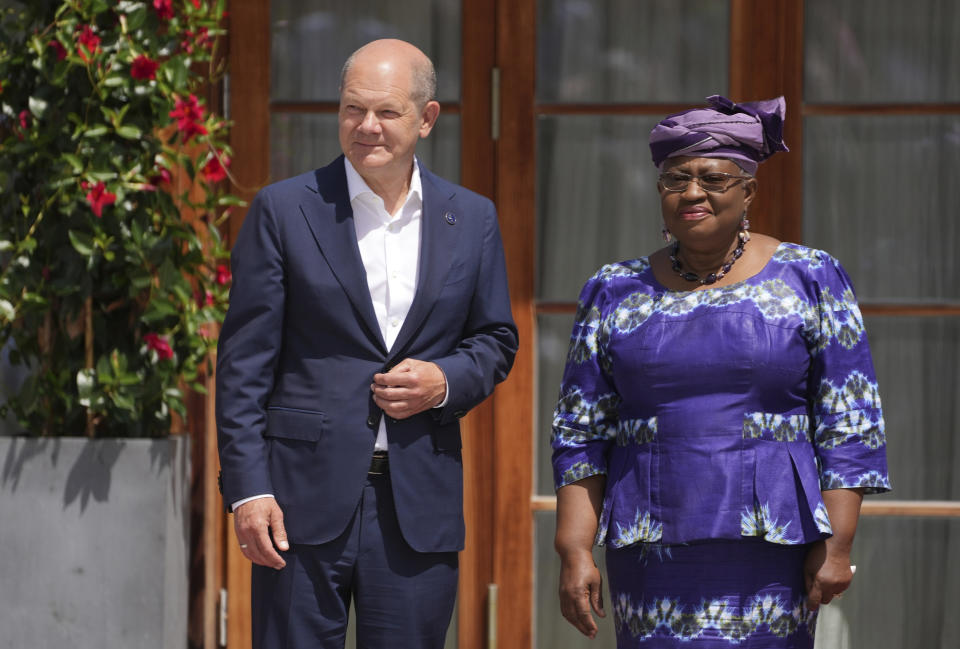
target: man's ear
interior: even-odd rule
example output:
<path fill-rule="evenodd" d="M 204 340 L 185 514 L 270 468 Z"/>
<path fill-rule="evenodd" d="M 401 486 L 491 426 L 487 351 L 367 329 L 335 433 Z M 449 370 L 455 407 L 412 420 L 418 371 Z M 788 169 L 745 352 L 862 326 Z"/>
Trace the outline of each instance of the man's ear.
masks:
<path fill-rule="evenodd" d="M 421 113 L 421 124 L 419 132 L 420 138 L 426 138 L 429 134 L 436 123 L 440 112 L 440 104 L 436 101 L 429 101 L 424 107 Z"/>

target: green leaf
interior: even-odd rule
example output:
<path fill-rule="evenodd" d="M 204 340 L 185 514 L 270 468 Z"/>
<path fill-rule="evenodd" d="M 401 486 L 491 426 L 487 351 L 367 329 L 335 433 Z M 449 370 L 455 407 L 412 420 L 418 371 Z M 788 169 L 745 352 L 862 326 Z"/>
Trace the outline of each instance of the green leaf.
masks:
<path fill-rule="evenodd" d="M 116 87 L 122 85 L 126 82 L 126 78 L 123 76 L 118 74 L 108 76 L 103 82 L 105 86 L 110 87 Z"/>
<path fill-rule="evenodd" d="M 94 244 L 93 237 L 88 234 L 71 230 L 68 233 L 69 238 L 74 248 L 77 252 L 85 257 L 88 257 L 92 255 L 94 251 Z"/>
<path fill-rule="evenodd" d="M 110 395 L 111 400 L 119 409 L 134 412 L 136 408 L 135 401 L 132 396 L 123 392 L 115 392 Z"/>
<path fill-rule="evenodd" d="M 133 271 L 128 278 L 132 289 L 131 294 L 135 294 L 149 287 L 152 282 L 152 278 L 150 274 L 144 270 L 138 268 Z"/>
<path fill-rule="evenodd" d="M 112 124 L 116 125 L 118 123 L 117 112 L 106 106 L 101 105 L 100 108 L 101 112 L 106 120 Z"/>
<path fill-rule="evenodd" d="M 77 155 L 69 153 L 64 153 L 61 157 L 70 165 L 74 174 L 81 174 L 83 170 L 83 164 L 81 160 Z"/>
<path fill-rule="evenodd" d="M 142 132 L 140 128 L 130 125 L 119 126 L 117 130 L 118 135 L 124 138 L 133 140 L 138 139 L 142 136 Z"/>
<path fill-rule="evenodd" d="M 168 317 L 178 315 L 179 312 L 177 308 L 167 300 L 155 299 L 150 302 L 145 312 L 141 318 L 145 323 L 150 324 Z"/>
<path fill-rule="evenodd" d="M 139 30 L 145 23 L 147 15 L 147 11 L 145 6 L 141 5 L 128 13 L 128 29 L 131 31 Z"/>
<path fill-rule="evenodd" d="M 101 377 L 106 376 L 112 375 L 112 371 L 110 365 L 109 358 L 106 356 L 102 356 L 98 359 L 97 366 L 97 372 Z"/>
<path fill-rule="evenodd" d="M 108 133 L 108 128 L 104 125 L 100 125 L 87 129 L 83 134 L 84 137 L 91 138 L 100 137 Z"/>
<path fill-rule="evenodd" d="M 91 407 L 96 385 L 96 372 L 92 369 L 82 369 L 77 373 L 76 380 L 80 405 L 87 407 Z"/>

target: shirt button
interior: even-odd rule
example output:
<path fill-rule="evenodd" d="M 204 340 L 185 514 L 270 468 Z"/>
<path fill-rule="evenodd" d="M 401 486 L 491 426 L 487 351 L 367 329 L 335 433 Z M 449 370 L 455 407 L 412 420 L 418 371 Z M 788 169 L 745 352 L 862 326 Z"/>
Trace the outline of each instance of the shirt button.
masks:
<path fill-rule="evenodd" d="M 397 279 L 398 275 L 399 274 L 395 271 L 391 273 L 391 278 L 393 279 Z"/>
<path fill-rule="evenodd" d="M 391 326 L 395 327 L 399 326 L 399 320 L 395 318 L 390 321 Z"/>

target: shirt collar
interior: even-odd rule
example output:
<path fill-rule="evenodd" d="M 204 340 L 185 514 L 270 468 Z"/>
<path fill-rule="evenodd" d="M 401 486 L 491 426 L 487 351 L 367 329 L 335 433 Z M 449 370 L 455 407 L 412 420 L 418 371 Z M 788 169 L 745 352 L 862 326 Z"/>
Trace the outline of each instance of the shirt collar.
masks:
<path fill-rule="evenodd" d="M 377 196 L 348 159 L 344 157 L 345 166 L 349 198 L 351 203 L 360 196 L 366 194 Z M 422 201 L 422 187 L 418 161 L 414 156 L 413 166 L 408 193 L 405 202 L 410 200 L 414 195 L 417 199 Z"/>

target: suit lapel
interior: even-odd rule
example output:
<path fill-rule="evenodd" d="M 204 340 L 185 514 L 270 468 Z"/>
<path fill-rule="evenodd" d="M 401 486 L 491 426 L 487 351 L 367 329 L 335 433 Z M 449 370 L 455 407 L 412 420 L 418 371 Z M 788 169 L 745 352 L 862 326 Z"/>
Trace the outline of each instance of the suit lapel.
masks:
<path fill-rule="evenodd" d="M 365 269 L 359 251 L 352 209 L 349 199 L 343 155 L 328 166 L 317 170 L 315 177 L 317 182 L 317 187 L 306 187 L 312 192 L 309 199 L 301 203 L 301 209 L 318 246 L 329 267 L 343 288 L 371 338 L 376 341 L 382 351 L 386 354 L 386 346 L 379 327 L 368 288 Z"/>
<path fill-rule="evenodd" d="M 459 222 L 463 215 L 457 215 L 452 205 L 453 193 L 443 193 L 434 182 L 433 175 L 421 165 L 420 170 L 423 195 L 423 205 L 421 219 L 421 244 L 417 287 L 411 307 L 390 353 L 389 365 L 402 354 L 409 341 L 420 328 L 435 304 L 454 258 L 462 226 Z"/>

